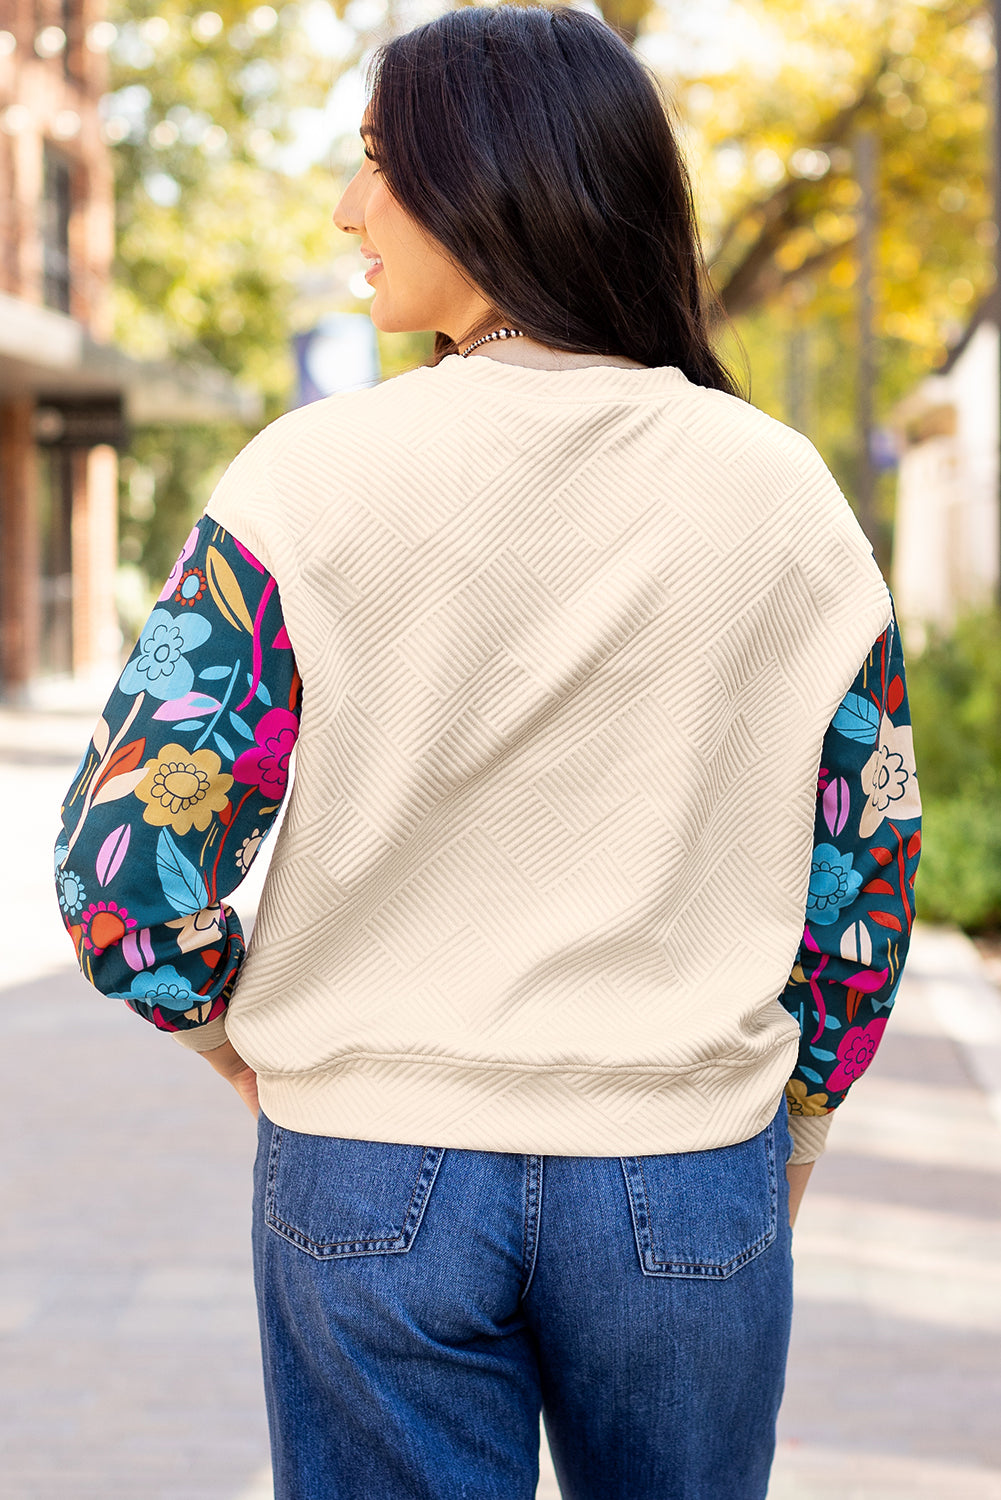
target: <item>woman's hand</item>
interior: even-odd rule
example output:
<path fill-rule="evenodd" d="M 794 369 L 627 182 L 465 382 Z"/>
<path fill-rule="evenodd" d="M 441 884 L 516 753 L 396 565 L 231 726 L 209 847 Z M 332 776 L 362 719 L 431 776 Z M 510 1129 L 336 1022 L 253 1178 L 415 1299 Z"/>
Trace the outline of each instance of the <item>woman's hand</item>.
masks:
<path fill-rule="evenodd" d="M 789 1218 L 790 1226 L 794 1225 L 795 1221 L 814 1163 L 810 1162 L 798 1164 L 787 1164 L 786 1170 L 789 1187 Z"/>
<path fill-rule="evenodd" d="M 259 1111 L 256 1073 L 240 1056 L 228 1040 L 219 1046 L 201 1053 L 215 1070 L 231 1084 L 256 1119 Z"/>

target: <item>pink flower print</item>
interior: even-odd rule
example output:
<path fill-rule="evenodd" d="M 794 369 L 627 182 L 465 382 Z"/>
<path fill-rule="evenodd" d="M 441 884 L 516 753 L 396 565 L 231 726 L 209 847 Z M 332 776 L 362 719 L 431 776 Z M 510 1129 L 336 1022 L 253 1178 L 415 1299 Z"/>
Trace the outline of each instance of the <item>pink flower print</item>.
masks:
<path fill-rule="evenodd" d="M 826 1080 L 826 1088 L 831 1093 L 847 1089 L 869 1066 L 881 1040 L 887 1021 L 885 1017 L 875 1019 L 865 1027 L 854 1027 L 849 1029 L 838 1047 L 838 1064 Z"/>
<path fill-rule="evenodd" d="M 262 563 L 239 541 L 235 537 L 231 536 L 231 540 L 242 557 L 257 571 L 263 574 L 266 571 Z"/>
<path fill-rule="evenodd" d="M 158 603 L 166 602 L 172 595 L 179 584 L 185 570 L 184 566 L 186 561 L 193 551 L 199 538 L 199 533 L 197 523 L 190 532 L 163 588 L 157 600 Z"/>
<path fill-rule="evenodd" d="M 297 738 L 299 725 L 297 716 L 286 709 L 274 708 L 264 714 L 255 729 L 256 747 L 242 752 L 233 766 L 233 776 L 235 781 L 257 787 L 271 801 L 280 802 L 287 787 L 290 755 Z"/>

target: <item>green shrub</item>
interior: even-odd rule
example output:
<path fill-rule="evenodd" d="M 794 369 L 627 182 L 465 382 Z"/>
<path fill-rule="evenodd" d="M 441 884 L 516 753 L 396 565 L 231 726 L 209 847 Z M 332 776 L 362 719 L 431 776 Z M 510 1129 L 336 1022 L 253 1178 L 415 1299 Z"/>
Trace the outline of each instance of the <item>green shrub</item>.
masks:
<path fill-rule="evenodd" d="M 916 886 L 916 901 L 919 917 L 953 922 L 971 933 L 1001 928 L 1001 611 L 993 609 L 964 615 L 950 634 L 932 633 L 922 653 L 907 655 L 908 694 L 913 724 L 916 762 L 923 806 L 923 845 Z"/>
<path fill-rule="evenodd" d="M 928 798 L 923 805 L 923 840 L 915 891 L 917 914 L 924 920 L 952 922 L 969 932 L 981 932 L 1001 926 L 1001 806 L 984 806 L 979 800 L 961 797 L 948 799 Z"/>

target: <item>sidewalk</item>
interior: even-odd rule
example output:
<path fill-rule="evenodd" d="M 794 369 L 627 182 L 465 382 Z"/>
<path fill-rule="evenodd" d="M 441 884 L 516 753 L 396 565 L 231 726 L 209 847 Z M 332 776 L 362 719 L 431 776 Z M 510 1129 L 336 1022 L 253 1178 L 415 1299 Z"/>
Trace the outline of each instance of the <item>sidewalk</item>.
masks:
<path fill-rule="evenodd" d="M 1001 1104 L 996 1090 L 1001 1079 L 1001 1002 L 972 945 L 961 935 L 918 926 L 891 1023 L 872 1067 L 854 1087 L 831 1131 L 828 1150 L 815 1168 L 794 1235 L 797 1297 L 793 1339 L 771 1500 L 1001 1500 Z"/>
<path fill-rule="evenodd" d="M 101 703 L 72 714 L 26 714 L 0 709 L 0 776 L 8 849 L 0 876 L 0 1067 L 7 1127 L 0 1179 L 4 1208 L 0 1261 L 0 1492 L 4 1500 L 232 1500 L 267 1463 L 267 1441 L 249 1252 L 249 1182 L 255 1144 L 252 1120 L 209 1067 L 82 981 L 55 905 L 52 872 L 60 805 L 100 709 Z"/>
<path fill-rule="evenodd" d="M 0 881 L 0 1033 L 8 1130 L 3 1163 L 4 1236 L 0 1254 L 0 1331 L 4 1352 L 0 1382 L 0 1497 L 4 1500 L 269 1500 L 267 1445 L 249 1257 L 249 1176 L 254 1147 L 253 1124 L 211 1070 L 82 982 L 57 915 L 50 876 L 59 805 L 99 709 L 71 715 L 0 713 L 0 790 L 11 837 Z M 795 1236 L 797 1305 L 772 1500 L 1001 1500 L 1001 1099 L 1001 1001 L 972 945 L 958 934 L 918 929 L 895 1012 L 877 1059 L 839 1114 L 803 1205 Z M 251 915 L 265 872 L 261 865 L 232 900 L 242 917 Z M 544 1463 L 538 1500 L 559 1500 L 551 1468 Z"/>

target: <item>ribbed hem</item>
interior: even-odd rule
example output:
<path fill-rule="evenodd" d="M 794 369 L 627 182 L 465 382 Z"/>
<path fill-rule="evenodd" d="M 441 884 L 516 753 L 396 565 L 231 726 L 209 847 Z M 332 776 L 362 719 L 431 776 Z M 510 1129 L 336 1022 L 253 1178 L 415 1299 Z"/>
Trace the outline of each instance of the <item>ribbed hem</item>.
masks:
<path fill-rule="evenodd" d="M 798 1039 L 788 1040 L 746 1068 L 718 1064 L 674 1074 L 661 1070 L 518 1068 L 481 1063 L 474 1066 L 410 1057 L 358 1056 L 326 1070 L 305 1075 L 258 1072 L 260 1106 L 273 1123 L 298 1132 L 404 1144 L 522 1153 L 579 1156 L 642 1155 L 710 1149 L 747 1140 L 765 1127 L 776 1113 L 796 1055 Z"/>
<path fill-rule="evenodd" d="M 225 1013 L 204 1025 L 171 1033 L 175 1041 L 189 1050 L 206 1051 L 222 1045 L 227 1039 L 225 1020 Z"/>
<path fill-rule="evenodd" d="M 795 1147 L 788 1160 L 791 1165 L 807 1164 L 819 1158 L 825 1150 L 826 1140 L 835 1112 L 819 1116 L 809 1116 L 789 1115 L 789 1129 Z"/>
<path fill-rule="evenodd" d="M 477 352 L 465 357 L 455 354 L 445 356 L 436 366 L 424 366 L 435 378 L 497 391 L 501 395 L 531 400 L 598 401 L 662 399 L 669 394 L 679 395 L 691 385 L 681 368 L 671 365 L 635 368 L 601 365 L 559 370 L 537 369 L 512 363 Z"/>

